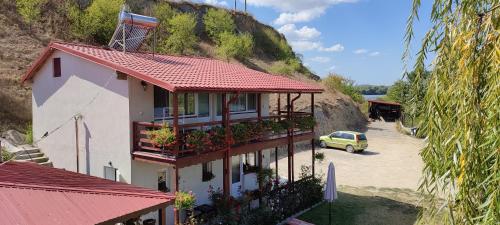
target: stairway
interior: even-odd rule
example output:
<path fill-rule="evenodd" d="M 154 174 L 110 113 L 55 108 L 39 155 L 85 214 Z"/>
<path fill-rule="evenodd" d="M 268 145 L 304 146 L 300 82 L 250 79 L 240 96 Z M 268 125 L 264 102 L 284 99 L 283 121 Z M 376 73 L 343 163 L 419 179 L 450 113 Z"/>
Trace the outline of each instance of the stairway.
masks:
<path fill-rule="evenodd" d="M 16 156 L 14 158 L 15 161 L 22 162 L 34 162 L 40 165 L 44 165 L 46 166 L 53 167 L 53 164 L 45 154 L 41 152 L 39 148 L 31 146 L 19 146 L 20 150 L 16 152 Z"/>

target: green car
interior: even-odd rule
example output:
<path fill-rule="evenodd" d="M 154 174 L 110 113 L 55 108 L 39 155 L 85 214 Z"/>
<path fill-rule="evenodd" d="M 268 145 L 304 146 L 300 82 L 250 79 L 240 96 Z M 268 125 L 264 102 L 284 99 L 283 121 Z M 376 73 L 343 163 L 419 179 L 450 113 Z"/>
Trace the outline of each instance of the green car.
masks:
<path fill-rule="evenodd" d="M 367 139 L 364 133 L 355 132 L 351 131 L 336 131 L 329 135 L 321 136 L 320 139 L 320 146 L 323 148 L 331 147 L 344 149 L 348 152 L 353 153 L 357 151 L 362 151 L 368 147 Z"/>

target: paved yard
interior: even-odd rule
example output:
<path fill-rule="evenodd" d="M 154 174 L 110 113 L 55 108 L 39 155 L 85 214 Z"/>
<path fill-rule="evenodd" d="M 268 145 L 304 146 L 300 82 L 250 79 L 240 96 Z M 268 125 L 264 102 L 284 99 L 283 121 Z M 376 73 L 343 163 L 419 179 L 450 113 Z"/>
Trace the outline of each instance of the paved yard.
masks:
<path fill-rule="evenodd" d="M 317 173 L 326 173 L 329 161 L 331 161 L 335 164 L 336 170 L 337 185 L 343 185 L 361 187 L 366 186 L 396 188 L 402 188 L 416 190 L 421 176 L 423 164 L 418 154 L 423 144 L 422 140 L 403 135 L 396 130 L 395 123 L 377 122 L 372 122 L 366 134 L 369 144 L 369 148 L 362 153 L 351 154 L 343 150 L 329 148 L 327 149 L 320 149 L 317 151 L 325 153 L 325 160 L 321 163 L 316 163 Z M 310 165 L 311 157 L 311 151 L 303 151 L 295 155 L 295 176 L 297 180 L 301 165 Z M 279 167 L 279 174 L 283 177 L 287 177 L 287 159 L 283 158 L 278 161 Z M 274 162 L 270 165 L 274 169 Z"/>

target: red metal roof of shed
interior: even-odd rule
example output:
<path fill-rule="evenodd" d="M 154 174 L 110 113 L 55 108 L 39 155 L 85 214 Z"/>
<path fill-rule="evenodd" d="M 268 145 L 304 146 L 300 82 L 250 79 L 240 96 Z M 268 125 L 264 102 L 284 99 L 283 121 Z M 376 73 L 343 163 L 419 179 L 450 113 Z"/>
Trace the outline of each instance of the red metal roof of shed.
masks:
<path fill-rule="evenodd" d="M 368 102 L 370 102 L 380 104 L 391 105 L 400 106 L 402 105 L 396 102 L 391 102 L 380 100 L 368 100 Z"/>
<path fill-rule="evenodd" d="M 154 56 L 150 53 L 136 53 L 124 52 L 86 45 L 67 43 L 52 42 L 28 71 L 23 78 L 23 82 L 30 79 L 36 74 L 36 72 L 55 49 L 86 59 L 93 62 L 127 74 L 161 87 L 173 92 L 178 91 L 225 91 L 260 92 L 294 92 L 315 93 L 322 92 L 323 89 L 317 86 L 288 78 L 283 76 L 273 75 L 250 69 L 244 66 L 230 63 L 215 59 L 198 57 L 176 56 L 155 54 Z"/>
<path fill-rule="evenodd" d="M 135 217 L 169 205 L 173 202 L 174 198 L 173 194 L 168 194 L 131 185 L 112 181 L 86 175 L 39 165 L 34 163 L 9 162 L 0 166 L 0 224 L 36 224 L 40 225 L 77 224 L 111 224 Z"/>

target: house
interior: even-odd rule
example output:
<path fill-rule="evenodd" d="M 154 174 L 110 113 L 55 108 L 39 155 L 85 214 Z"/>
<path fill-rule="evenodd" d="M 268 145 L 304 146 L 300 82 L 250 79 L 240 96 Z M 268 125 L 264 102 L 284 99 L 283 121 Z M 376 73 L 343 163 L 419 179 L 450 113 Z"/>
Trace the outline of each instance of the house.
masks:
<path fill-rule="evenodd" d="M 173 203 L 175 196 L 157 191 L 107 180 L 100 178 L 49 167 L 30 162 L 8 162 L 0 165 L 0 224 L 26 224 L 49 225 L 65 225 L 69 224 L 80 225 L 109 224 L 124 223 L 130 220 L 134 220 L 149 212 L 163 210 Z"/>
<path fill-rule="evenodd" d="M 314 94 L 324 91 L 317 86 L 280 76 L 272 75 L 215 59 L 126 52 L 79 44 L 52 42 L 22 78 L 24 83 L 31 83 L 33 96 L 33 130 L 35 142 L 49 157 L 55 167 L 164 191 L 194 191 L 198 205 L 209 203 L 207 190 L 209 186 L 222 189 L 225 194 L 237 196 L 242 192 L 259 188 L 256 179 L 256 169 L 270 167 L 271 151 L 277 151 L 277 146 L 288 146 L 289 181 L 293 183 L 293 161 L 294 142 L 313 142 L 314 126 L 299 129 L 296 123 L 310 120 L 314 112 Z M 159 129 L 164 126 L 169 126 L 176 139 L 168 146 L 160 145 L 152 139 L 151 131 Z M 195 130 L 219 134 L 210 137 L 218 138 L 218 144 L 204 137 L 200 146 L 186 143 Z M 295 112 L 293 102 L 299 98 L 311 98 L 311 111 Z M 278 109 L 270 109 L 269 95 L 279 93 Z M 167 223 L 172 224 L 179 213 L 167 209 Z M 281 129 L 270 130 L 261 128 L 263 123 L 281 125 Z"/>

